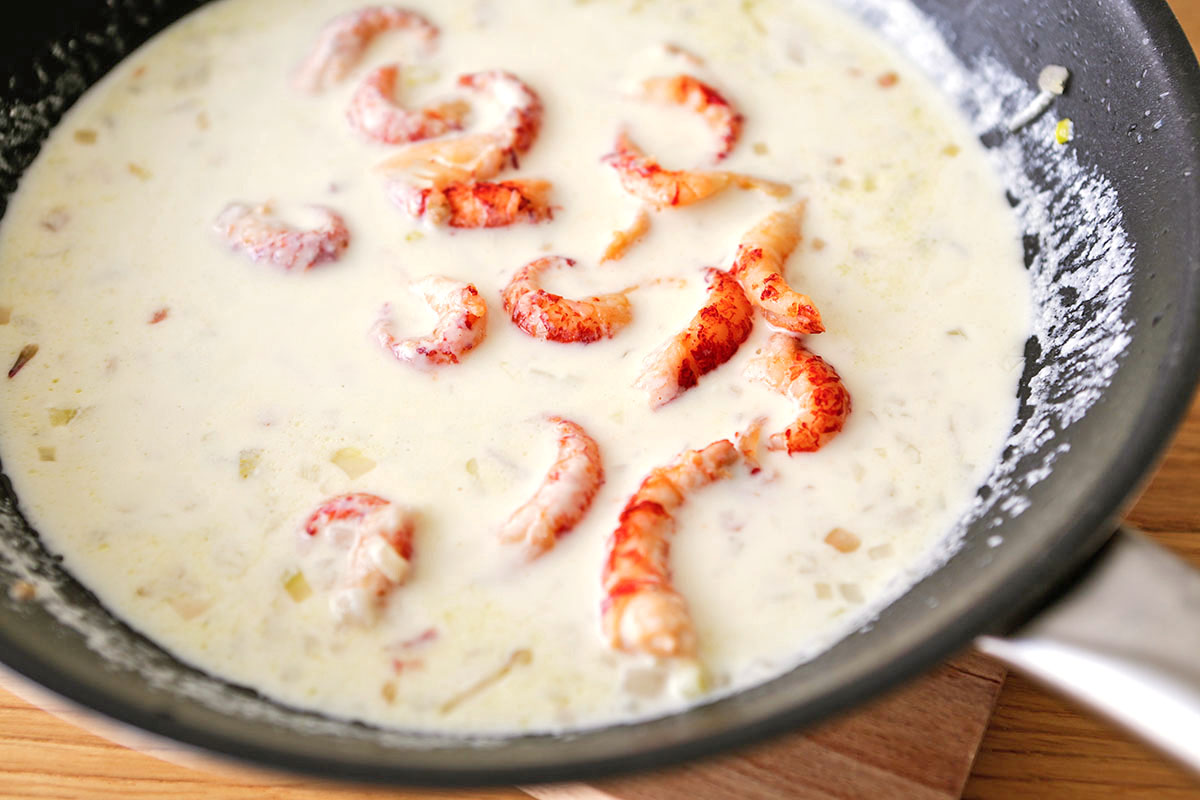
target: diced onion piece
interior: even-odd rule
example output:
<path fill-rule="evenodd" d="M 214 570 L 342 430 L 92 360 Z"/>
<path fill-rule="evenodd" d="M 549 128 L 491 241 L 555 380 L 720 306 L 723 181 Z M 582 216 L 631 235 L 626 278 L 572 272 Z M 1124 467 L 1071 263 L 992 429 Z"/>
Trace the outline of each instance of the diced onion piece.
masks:
<path fill-rule="evenodd" d="M 47 446 L 38 447 L 39 460 L 45 462 L 52 462 L 56 461 L 56 448 Z"/>
<path fill-rule="evenodd" d="M 285 579 L 284 584 L 284 588 L 293 601 L 298 603 L 302 602 L 312 595 L 312 590 L 303 573 L 298 570 Z"/>
<path fill-rule="evenodd" d="M 261 449 L 244 449 L 239 454 L 239 474 L 242 479 L 248 479 L 255 471 L 261 462 L 262 453 Z"/>
<path fill-rule="evenodd" d="M 333 454 L 330 461 L 342 470 L 352 480 L 357 478 L 369 472 L 375 468 L 376 462 L 364 456 L 361 451 L 356 448 L 342 448 Z"/>
<path fill-rule="evenodd" d="M 688 699 L 696 698 L 704 694 L 707 690 L 708 680 L 703 666 L 699 661 L 688 659 L 672 665 L 669 680 L 669 686 L 672 694 L 678 697 Z"/>
<path fill-rule="evenodd" d="M 817 599 L 822 600 L 828 600 L 833 598 L 832 588 L 830 584 L 823 582 L 815 582 L 814 587 Z"/>
<path fill-rule="evenodd" d="M 1040 73 L 1038 79 L 1038 88 L 1042 91 L 1058 96 L 1064 93 L 1070 73 L 1066 67 L 1059 65 L 1047 65 Z"/>
<path fill-rule="evenodd" d="M 417 65 L 407 65 L 402 73 L 401 79 L 405 87 L 410 88 L 415 88 L 437 82 L 440 77 L 440 72 L 436 69 L 427 66 Z"/>
<path fill-rule="evenodd" d="M 665 688 L 667 676 L 661 668 L 636 666 L 628 668 L 622 673 L 620 686 L 623 692 L 642 698 L 650 698 L 660 696 Z"/>
<path fill-rule="evenodd" d="M 12 310 L 10 307 L 0 306 L 0 325 L 6 325 L 10 323 Z"/>
<path fill-rule="evenodd" d="M 860 548 L 861 544 L 861 539 L 856 535 L 841 528 L 835 528 L 828 533 L 824 539 L 825 543 L 831 546 L 838 551 L 844 554 L 852 553 Z"/>
<path fill-rule="evenodd" d="M 390 704 L 394 703 L 396 696 L 396 686 L 394 682 L 388 681 L 381 686 L 381 695 L 386 703 Z"/>
<path fill-rule="evenodd" d="M 66 426 L 78 415 L 78 409 L 64 409 L 50 408 L 48 412 L 49 419 L 51 426 L 56 427 Z"/>
<path fill-rule="evenodd" d="M 864 596 L 858 584 L 854 583 L 841 583 L 838 587 L 840 593 L 845 600 L 852 603 L 860 603 L 864 602 Z"/>
<path fill-rule="evenodd" d="M 890 557 L 894 554 L 894 549 L 890 543 L 887 543 L 868 549 L 867 554 L 870 559 L 874 560 L 878 560 Z"/>
<path fill-rule="evenodd" d="M 439 708 L 439 713 L 448 714 L 460 705 L 504 678 L 517 666 L 524 666 L 531 663 L 533 656 L 530 650 L 523 648 L 513 651 L 507 661 L 496 670 L 447 700 Z"/>
<path fill-rule="evenodd" d="M 204 597 L 198 597 L 193 594 L 179 594 L 169 598 L 167 602 L 183 620 L 191 620 L 198 616 L 208 609 L 212 603 L 211 599 Z"/>

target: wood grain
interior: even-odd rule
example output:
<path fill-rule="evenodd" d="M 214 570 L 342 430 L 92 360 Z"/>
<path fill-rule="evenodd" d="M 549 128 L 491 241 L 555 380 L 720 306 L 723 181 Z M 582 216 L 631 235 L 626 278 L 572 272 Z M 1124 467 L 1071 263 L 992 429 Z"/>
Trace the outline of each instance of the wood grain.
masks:
<path fill-rule="evenodd" d="M 741 800 L 774 800 L 778 798 L 906 798 L 910 800 L 952 800 L 959 797 L 1004 677 L 1004 668 L 982 656 L 967 654 L 934 670 L 930 675 L 850 716 L 804 734 L 791 734 L 746 750 L 650 775 L 591 782 L 590 786 L 540 787 L 525 790 L 540 800 L 714 800 L 735 797 Z"/>
<path fill-rule="evenodd" d="M 1200 782 L 1114 728 L 1087 715 L 1017 675 L 1009 675 L 964 795 L 974 800 L 1020 797 L 1032 799 L 1081 800 L 1085 798 L 1142 797 L 1200 800 Z M 1198 400 L 1157 473 L 1126 520 L 1200 568 L 1200 404 Z"/>

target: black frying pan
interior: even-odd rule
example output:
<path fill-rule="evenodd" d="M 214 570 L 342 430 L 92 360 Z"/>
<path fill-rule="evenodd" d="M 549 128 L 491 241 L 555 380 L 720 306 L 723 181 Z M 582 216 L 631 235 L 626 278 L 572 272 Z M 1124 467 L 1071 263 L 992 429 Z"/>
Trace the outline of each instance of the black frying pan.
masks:
<path fill-rule="evenodd" d="M 575 779 L 697 756 L 820 719 L 861 702 L 946 658 L 982 634 L 1009 634 L 1023 624 L 1052 596 L 1095 565 L 1086 595 L 1037 618 L 1023 639 L 983 638 L 982 647 L 1032 668 L 1044 668 L 1045 644 L 1060 644 L 1055 672 L 1061 683 L 1081 684 L 1138 650 L 1157 659 L 1156 670 L 1139 676 L 1169 698 L 1162 710 L 1200 743 L 1200 694 L 1195 654 L 1200 653 L 1200 580 L 1138 539 L 1123 535 L 1108 547 L 1119 511 L 1136 490 L 1188 407 L 1200 362 L 1200 70 L 1177 24 L 1161 0 L 1035 0 L 980 2 L 917 0 L 917 5 L 939 20 L 949 46 L 968 64 L 985 53 L 1032 82 L 1045 63 L 1068 64 L 1075 76 L 1053 113 L 1072 117 L 1081 136 L 1072 149 L 1085 166 L 1105 178 L 1120 199 L 1119 217 L 1079 224 L 1070 211 L 1096 198 L 1073 196 L 1040 150 L 1026 147 L 1025 186 L 1013 188 L 1011 199 L 1020 212 L 1033 198 L 1051 211 L 1051 226 L 1026 235 L 1027 263 L 1066 315 L 1056 323 L 1068 334 L 1114 309 L 1084 278 L 1097 269 L 1118 227 L 1135 253 L 1128 299 L 1118 311 L 1130 340 L 1083 418 L 1068 424 L 1070 402 L 1084 395 L 1079 372 L 1090 368 L 1089 352 L 1030 339 L 1015 437 L 1043 424 L 1055 435 L 1037 446 L 1004 454 L 1029 508 L 999 502 L 968 527 L 963 547 L 948 563 L 884 612 L 870 630 L 853 635 L 819 658 L 768 684 L 670 718 L 563 737 L 531 736 L 482 747 L 440 737 L 387 733 L 290 709 L 183 665 L 114 619 L 41 548 L 37 535 L 24 524 L 6 478 L 0 501 L 0 586 L 8 586 L 22 567 L 58 581 L 61 601 L 86 625 L 67 626 L 37 603 L 19 603 L 0 593 L 0 658 L 11 668 L 61 695 L 147 731 L 263 765 L 362 781 L 442 784 L 515 783 Z M 127 52 L 199 2 L 192 0 L 49 0 L 24 6 L 21 21 L 10 19 L 0 32 L 0 184 L 6 197 L 58 118 L 79 95 Z M 1124 610 L 1135 595 L 1145 602 L 1144 618 L 1115 619 L 1089 605 L 1115 589 Z M 1123 633 L 1091 667 L 1060 657 L 1093 653 L 1104 633 L 1084 629 L 1102 613 L 1103 628 Z M 81 629 L 121 646 L 107 661 L 91 649 Z M 1017 140 L 998 127 L 982 136 L 986 145 L 1002 149 Z M 1149 632 L 1142 619 L 1174 623 L 1168 632 Z M 1049 474 L 1029 487 L 1021 482 L 1049 464 Z"/>

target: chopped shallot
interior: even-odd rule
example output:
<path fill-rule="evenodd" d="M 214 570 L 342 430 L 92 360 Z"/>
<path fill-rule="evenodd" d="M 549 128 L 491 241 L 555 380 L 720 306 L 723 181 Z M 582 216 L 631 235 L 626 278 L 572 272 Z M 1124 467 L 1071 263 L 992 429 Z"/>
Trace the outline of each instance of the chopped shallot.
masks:
<path fill-rule="evenodd" d="M 286 578 L 283 585 L 285 590 L 294 602 L 298 603 L 302 602 L 312 595 L 312 590 L 307 580 L 302 572 L 297 571 Z"/>
<path fill-rule="evenodd" d="M 376 462 L 364 456 L 361 451 L 356 448 L 341 448 L 331 457 L 330 461 L 344 471 L 348 477 L 353 480 L 369 472 L 375 468 Z"/>
<path fill-rule="evenodd" d="M 859 549 L 862 540 L 856 535 L 841 528 L 835 528 L 828 533 L 824 539 L 825 543 L 831 546 L 839 552 L 845 554 L 851 553 Z"/>
<path fill-rule="evenodd" d="M 441 714 L 448 714 L 464 702 L 470 699 L 507 676 L 515 667 L 529 665 L 532 661 L 532 651 L 523 648 L 514 651 L 505 663 L 495 671 L 487 675 L 461 692 L 453 696 L 442 704 L 439 709 Z"/>

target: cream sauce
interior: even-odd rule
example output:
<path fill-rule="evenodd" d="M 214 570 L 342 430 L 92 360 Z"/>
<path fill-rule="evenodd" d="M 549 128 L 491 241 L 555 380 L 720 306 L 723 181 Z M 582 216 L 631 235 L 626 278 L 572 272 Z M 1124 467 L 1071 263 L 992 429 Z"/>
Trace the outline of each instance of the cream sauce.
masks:
<path fill-rule="evenodd" d="M 929 566 L 989 469 L 1012 420 L 1031 308 L 1015 222 L 977 141 L 929 81 L 866 29 L 820 2 L 678 3 L 409 2 L 443 30 L 434 52 L 420 55 L 403 33 L 381 36 L 350 76 L 317 96 L 294 91 L 288 79 L 327 19 L 356 5 L 348 0 L 222 0 L 183 20 L 125 61 L 68 114 L 25 177 L 0 228 L 1 353 L 37 343 L 40 351 L 3 389 L 0 453 L 27 515 L 74 574 L 124 620 L 190 663 L 294 705 L 401 728 L 505 732 L 569 729 L 664 713 L 768 679 L 815 655 L 855 629 Z M 637 206 L 601 161 L 621 124 L 671 168 L 703 164 L 715 141 L 696 117 L 629 99 L 638 79 L 689 70 L 720 88 L 746 116 L 745 134 L 722 167 L 788 183 L 809 202 L 804 244 L 788 263 L 788 280 L 817 301 L 828 330 L 806 342 L 840 371 L 855 405 L 844 432 L 817 454 L 766 455 L 764 474 L 738 476 L 695 493 L 679 516 L 672 570 L 696 623 L 704 675 L 606 649 L 597 631 L 604 544 L 624 503 L 650 469 L 769 415 L 771 432 L 795 418 L 789 402 L 741 374 L 770 331 L 761 321 L 733 360 L 657 412 L 633 386 L 645 356 L 687 323 L 704 300 L 703 267 L 728 266 L 741 233 L 786 201 L 734 190 L 692 207 L 654 214 L 652 233 L 620 263 L 598 265 L 612 231 L 627 226 Z M 513 176 L 552 180 L 557 215 L 551 224 L 465 232 L 429 229 L 391 207 L 375 164 L 393 152 L 350 131 L 344 109 L 364 73 L 393 59 L 405 64 L 403 101 L 413 106 L 449 94 L 457 73 L 509 69 L 536 89 L 547 107 L 543 131 Z M 332 494 L 376 492 L 417 514 L 413 571 L 372 626 L 340 624 L 330 608 L 339 556 L 298 532 L 308 514 Z M 607 479 L 585 519 L 538 562 L 523 564 L 495 533 L 534 492 L 555 455 L 549 413 L 577 421 L 599 442 Z M 547 287 L 572 297 L 632 287 L 634 322 L 612 340 L 581 346 L 533 341 L 505 319 L 498 293 L 518 267 L 549 252 L 579 259 L 576 270 L 546 276 Z M 212 220 L 230 201 L 270 201 L 299 225 L 315 202 L 345 216 L 352 241 L 342 260 L 298 275 L 248 261 L 212 236 Z M 434 316 L 406 284 L 428 274 L 474 282 L 491 308 L 487 339 L 460 364 L 425 373 L 397 362 L 367 336 L 382 303 L 391 302 L 400 336 L 427 333 Z M 863 546 L 846 555 L 823 542 L 834 527 L 859 535 Z M 704 58 L 699 69 L 662 49 L 668 41 Z M 300 572 L 313 593 L 298 602 L 285 587 Z"/>

